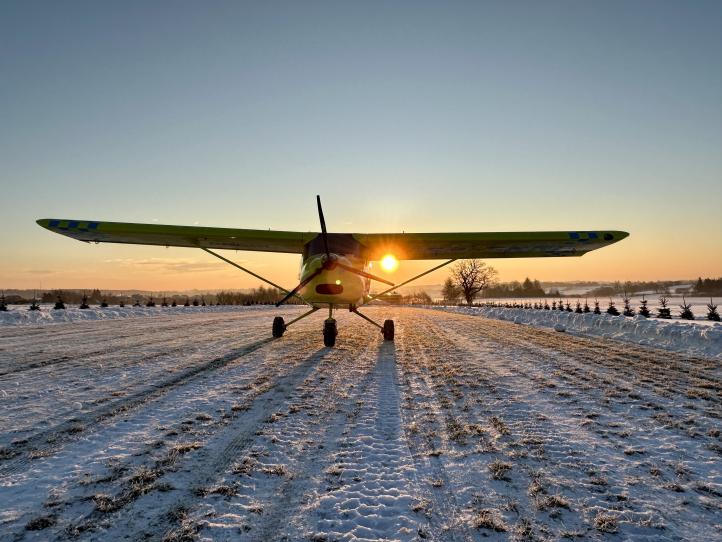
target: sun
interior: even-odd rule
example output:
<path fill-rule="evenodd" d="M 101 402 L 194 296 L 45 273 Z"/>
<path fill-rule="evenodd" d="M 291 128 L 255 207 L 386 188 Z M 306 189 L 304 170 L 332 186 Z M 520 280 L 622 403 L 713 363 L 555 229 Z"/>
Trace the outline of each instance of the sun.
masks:
<path fill-rule="evenodd" d="M 387 272 L 394 272 L 397 268 L 399 263 L 397 259 L 391 254 L 386 254 L 380 262 L 382 269 Z"/>

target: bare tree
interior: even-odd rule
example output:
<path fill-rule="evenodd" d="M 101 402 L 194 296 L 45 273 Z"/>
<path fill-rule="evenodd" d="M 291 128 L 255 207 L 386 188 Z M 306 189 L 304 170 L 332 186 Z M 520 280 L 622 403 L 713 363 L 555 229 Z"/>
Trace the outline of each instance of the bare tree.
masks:
<path fill-rule="evenodd" d="M 461 294 L 460 288 L 455 284 L 454 280 L 450 277 L 448 277 L 445 282 L 442 289 L 442 294 L 443 298 L 446 303 L 456 303 Z"/>
<path fill-rule="evenodd" d="M 497 270 L 478 259 L 471 259 L 467 260 L 461 260 L 452 267 L 451 274 L 454 281 L 459 288 L 468 305 L 472 304 L 475 297 L 486 288 L 493 284 L 498 274 Z"/>

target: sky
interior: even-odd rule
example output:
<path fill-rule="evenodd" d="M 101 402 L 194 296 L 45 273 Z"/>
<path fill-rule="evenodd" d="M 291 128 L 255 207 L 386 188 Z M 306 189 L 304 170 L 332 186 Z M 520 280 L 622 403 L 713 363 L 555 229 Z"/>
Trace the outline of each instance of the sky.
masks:
<path fill-rule="evenodd" d="M 579 258 L 489 260 L 504 280 L 651 280 L 722 276 L 722 1 L 670 1 L 598 2 L 573 0 L 541 2 L 285 2 L 7 1 L 0 4 L 0 208 L 0 288 L 212 289 L 257 287 L 259 282 L 195 249 L 81 244 L 37 227 L 36 218 L 63 218 L 310 231 L 319 230 L 314 197 L 320 193 L 331 232 L 511 231 L 616 229 L 631 232 L 627 240 Z M 233 259 L 289 287 L 297 282 L 299 256 L 230 252 Z M 393 279 L 400 281 L 434 262 L 402 262 Z M 443 282 L 444 270 L 423 280 Z"/>

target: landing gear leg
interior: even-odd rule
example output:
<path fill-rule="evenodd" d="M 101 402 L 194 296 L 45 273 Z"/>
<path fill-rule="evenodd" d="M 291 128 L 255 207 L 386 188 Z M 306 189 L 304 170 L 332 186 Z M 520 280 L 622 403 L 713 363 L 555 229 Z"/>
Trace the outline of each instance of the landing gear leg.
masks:
<path fill-rule="evenodd" d="M 384 325 L 382 326 L 376 322 L 365 315 L 359 312 L 355 305 L 349 308 L 351 312 L 359 316 L 368 322 L 375 326 L 381 330 L 384 338 L 384 340 L 393 341 L 394 339 L 394 324 L 393 320 L 388 319 L 384 321 Z"/>
<path fill-rule="evenodd" d="M 329 316 L 327 320 L 325 320 L 323 329 L 324 345 L 327 347 L 333 347 L 335 344 L 337 333 L 337 329 L 336 320 L 332 317 L 333 312 L 333 308 L 332 304 L 329 308 Z"/>
<path fill-rule="evenodd" d="M 274 338 L 278 338 L 282 336 L 287 328 L 292 324 L 319 310 L 317 307 L 312 307 L 310 310 L 285 324 L 283 317 L 278 316 L 274 318 L 273 322 L 272 331 L 272 335 Z"/>

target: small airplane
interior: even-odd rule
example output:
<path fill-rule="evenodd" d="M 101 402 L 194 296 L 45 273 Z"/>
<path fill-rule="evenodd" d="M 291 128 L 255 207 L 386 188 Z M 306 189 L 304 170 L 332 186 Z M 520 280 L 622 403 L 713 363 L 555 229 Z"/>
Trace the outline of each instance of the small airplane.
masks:
<path fill-rule="evenodd" d="M 474 258 L 510 258 L 578 256 L 624 239 L 630 234 L 620 231 L 477 232 L 451 233 L 328 233 L 319 196 L 316 197 L 321 233 L 219 228 L 59 219 L 41 219 L 36 222 L 48 230 L 85 242 L 134 244 L 198 248 L 276 288 L 286 295 L 276 303 L 277 307 L 295 297 L 310 306 L 310 310 L 286 323 L 280 315 L 273 319 L 272 337 L 281 337 L 289 326 L 327 306 L 329 312 L 323 328 L 324 346 L 335 346 L 337 327 L 333 314 L 334 309 L 345 308 L 382 330 L 384 340 L 394 340 L 394 321 L 386 320 L 381 325 L 357 310 L 362 306 L 459 259 Z M 295 288 L 288 290 L 211 250 L 222 249 L 301 254 L 300 281 Z M 391 269 L 401 260 L 430 260 L 447 259 L 442 263 L 398 284 L 372 274 L 371 262 L 380 261 L 383 268 Z M 371 280 L 390 286 L 378 294 L 370 294 Z"/>

